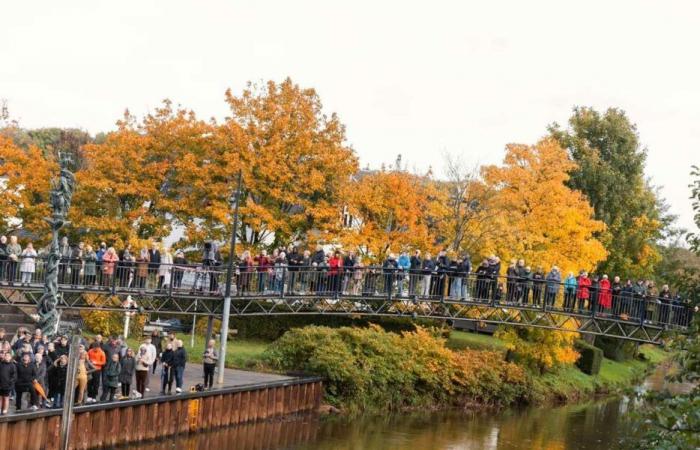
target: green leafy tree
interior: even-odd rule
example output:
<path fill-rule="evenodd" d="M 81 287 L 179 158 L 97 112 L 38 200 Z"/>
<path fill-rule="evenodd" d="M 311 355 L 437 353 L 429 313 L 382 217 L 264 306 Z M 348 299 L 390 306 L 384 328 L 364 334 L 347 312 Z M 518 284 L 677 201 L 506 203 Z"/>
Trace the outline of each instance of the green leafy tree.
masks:
<path fill-rule="evenodd" d="M 548 128 L 550 132 L 568 151 L 571 158 L 577 164 L 567 185 L 584 193 L 595 210 L 595 218 L 604 222 L 607 226 L 606 230 L 600 233 L 600 238 L 608 251 L 608 258 L 597 267 L 602 272 L 639 277 L 647 275 L 661 259 L 657 243 L 674 218 L 665 213 L 663 204 L 656 192 L 644 178 L 646 151 L 640 144 L 637 130 L 622 110 L 612 108 L 601 114 L 590 107 L 575 107 L 569 122 L 569 127 L 565 129 L 555 123 Z"/>

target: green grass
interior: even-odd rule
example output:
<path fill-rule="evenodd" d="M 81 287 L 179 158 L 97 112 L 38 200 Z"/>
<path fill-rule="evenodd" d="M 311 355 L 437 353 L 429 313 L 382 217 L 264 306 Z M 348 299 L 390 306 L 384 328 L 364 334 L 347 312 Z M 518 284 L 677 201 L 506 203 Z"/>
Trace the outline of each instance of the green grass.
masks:
<path fill-rule="evenodd" d="M 549 399 L 574 400 L 600 393 L 614 392 L 630 387 L 642 378 L 652 366 L 656 365 L 669 358 L 670 354 L 659 347 L 651 345 L 643 345 L 639 347 L 640 358 L 619 362 L 604 358 L 599 375 L 593 376 L 587 375 L 574 366 L 565 367 L 545 374 L 531 374 L 533 386 L 533 400 L 542 401 Z M 505 346 L 503 342 L 490 335 L 452 330 L 446 345 L 451 349 L 458 350 L 468 348 L 478 350 L 488 350 L 505 352 Z"/>
<path fill-rule="evenodd" d="M 494 351 L 505 352 L 505 347 L 504 342 L 490 335 L 453 330 L 450 334 L 447 343 L 447 347 L 453 350 L 459 350 L 467 348 L 478 350 L 490 350 Z"/>
<path fill-rule="evenodd" d="M 263 369 L 260 363 L 262 354 L 268 347 L 270 343 L 261 341 L 240 339 L 233 338 L 228 340 L 226 359 L 226 367 L 244 369 L 250 369 L 254 368 L 258 370 Z M 201 362 L 205 346 L 205 336 L 196 335 L 193 348 L 191 345 L 191 339 L 190 335 L 181 334 L 176 337 L 182 340 L 188 355 L 188 362 L 195 363 Z M 127 345 L 136 351 L 143 341 L 141 338 L 131 337 L 127 339 Z"/>

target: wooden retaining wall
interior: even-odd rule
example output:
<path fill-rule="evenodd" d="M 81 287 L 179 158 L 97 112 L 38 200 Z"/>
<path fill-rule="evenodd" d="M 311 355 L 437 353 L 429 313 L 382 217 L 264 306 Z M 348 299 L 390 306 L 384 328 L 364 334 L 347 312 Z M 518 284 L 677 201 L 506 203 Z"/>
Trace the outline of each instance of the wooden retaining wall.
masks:
<path fill-rule="evenodd" d="M 241 386 L 209 391 L 85 406 L 75 408 L 71 436 L 71 449 L 103 448 L 157 439 L 167 436 L 190 433 L 299 413 L 316 411 L 323 395 L 321 379 L 311 378 Z M 59 409 L 0 417 L 0 450 L 47 449 L 58 449 L 61 417 Z"/>

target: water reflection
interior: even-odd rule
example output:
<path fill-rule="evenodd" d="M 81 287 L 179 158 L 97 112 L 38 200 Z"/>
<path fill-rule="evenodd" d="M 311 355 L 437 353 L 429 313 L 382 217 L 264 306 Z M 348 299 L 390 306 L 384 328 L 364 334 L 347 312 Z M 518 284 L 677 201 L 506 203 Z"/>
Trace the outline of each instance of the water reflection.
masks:
<path fill-rule="evenodd" d="M 140 449 L 183 449 L 230 450 L 234 449 L 279 450 L 458 450 L 580 450 L 617 448 L 620 441 L 633 431 L 627 419 L 638 401 L 623 397 L 606 399 L 585 404 L 517 409 L 495 412 L 467 413 L 460 411 L 435 413 L 429 412 L 357 419 L 331 418 L 320 420 L 316 417 L 307 416 L 281 422 L 251 424 L 165 440 L 161 442 L 133 447 Z M 671 390 L 683 390 L 687 386 L 668 386 L 663 377 L 666 369 L 660 368 L 644 384 L 643 389 L 671 388 Z"/>
<path fill-rule="evenodd" d="M 429 414 L 417 414 L 387 418 L 373 418 L 356 421 L 334 420 L 321 422 L 315 441 L 290 447 L 295 450 L 415 449 L 462 449 L 466 450 L 543 449 L 608 449 L 616 446 L 625 429 L 623 418 L 627 410 L 621 407 L 621 398 L 592 404 L 549 408 L 514 410 L 495 414 L 491 413 L 467 414 L 457 412 Z"/>

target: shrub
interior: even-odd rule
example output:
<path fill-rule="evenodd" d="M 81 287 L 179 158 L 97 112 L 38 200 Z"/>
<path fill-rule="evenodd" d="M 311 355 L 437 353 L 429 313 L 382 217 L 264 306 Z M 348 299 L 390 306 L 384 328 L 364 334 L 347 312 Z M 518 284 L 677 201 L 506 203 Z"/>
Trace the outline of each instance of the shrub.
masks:
<path fill-rule="evenodd" d="M 579 356 L 574 347 L 574 343 L 578 335 L 572 332 L 551 330 L 542 328 L 516 327 L 503 327 L 495 333 L 496 337 L 504 341 L 508 354 L 508 359 L 519 362 L 528 367 L 541 373 L 566 365 L 570 365 L 576 362 Z"/>
<path fill-rule="evenodd" d="M 604 354 L 602 350 L 583 341 L 577 341 L 576 347 L 581 356 L 576 363 L 577 367 L 583 372 L 589 375 L 595 375 L 599 374 Z"/>
<path fill-rule="evenodd" d="M 414 331 L 417 325 L 429 326 L 438 325 L 442 322 L 423 320 L 412 320 L 408 318 L 379 317 L 343 316 L 321 315 L 290 316 L 264 316 L 232 317 L 230 321 L 230 328 L 238 329 L 238 337 L 248 339 L 256 339 L 270 341 L 278 339 L 287 331 L 294 328 L 299 328 L 311 325 L 325 326 L 333 328 L 344 327 L 366 327 L 371 323 L 376 324 L 388 331 L 398 332 L 407 331 Z M 203 328 L 206 329 L 206 319 L 205 317 Z"/>
<path fill-rule="evenodd" d="M 391 333 L 374 324 L 364 328 L 341 327 L 337 328 L 314 326 L 292 329 L 271 345 L 264 355 L 264 360 L 275 369 L 301 371 L 325 377 L 326 398 L 330 403 L 346 407 L 353 411 L 382 408 L 393 410 L 437 404 L 463 405 L 476 402 L 489 404 L 510 403 L 524 397 L 526 376 L 518 366 L 504 361 L 499 353 L 471 350 L 455 352 L 447 348 L 444 340 L 433 331 L 422 328 L 412 332 Z"/>
<path fill-rule="evenodd" d="M 595 346 L 601 349 L 605 357 L 612 360 L 620 362 L 634 358 L 637 352 L 638 344 L 634 342 L 621 340 L 619 339 L 597 336 L 595 340 Z"/>

